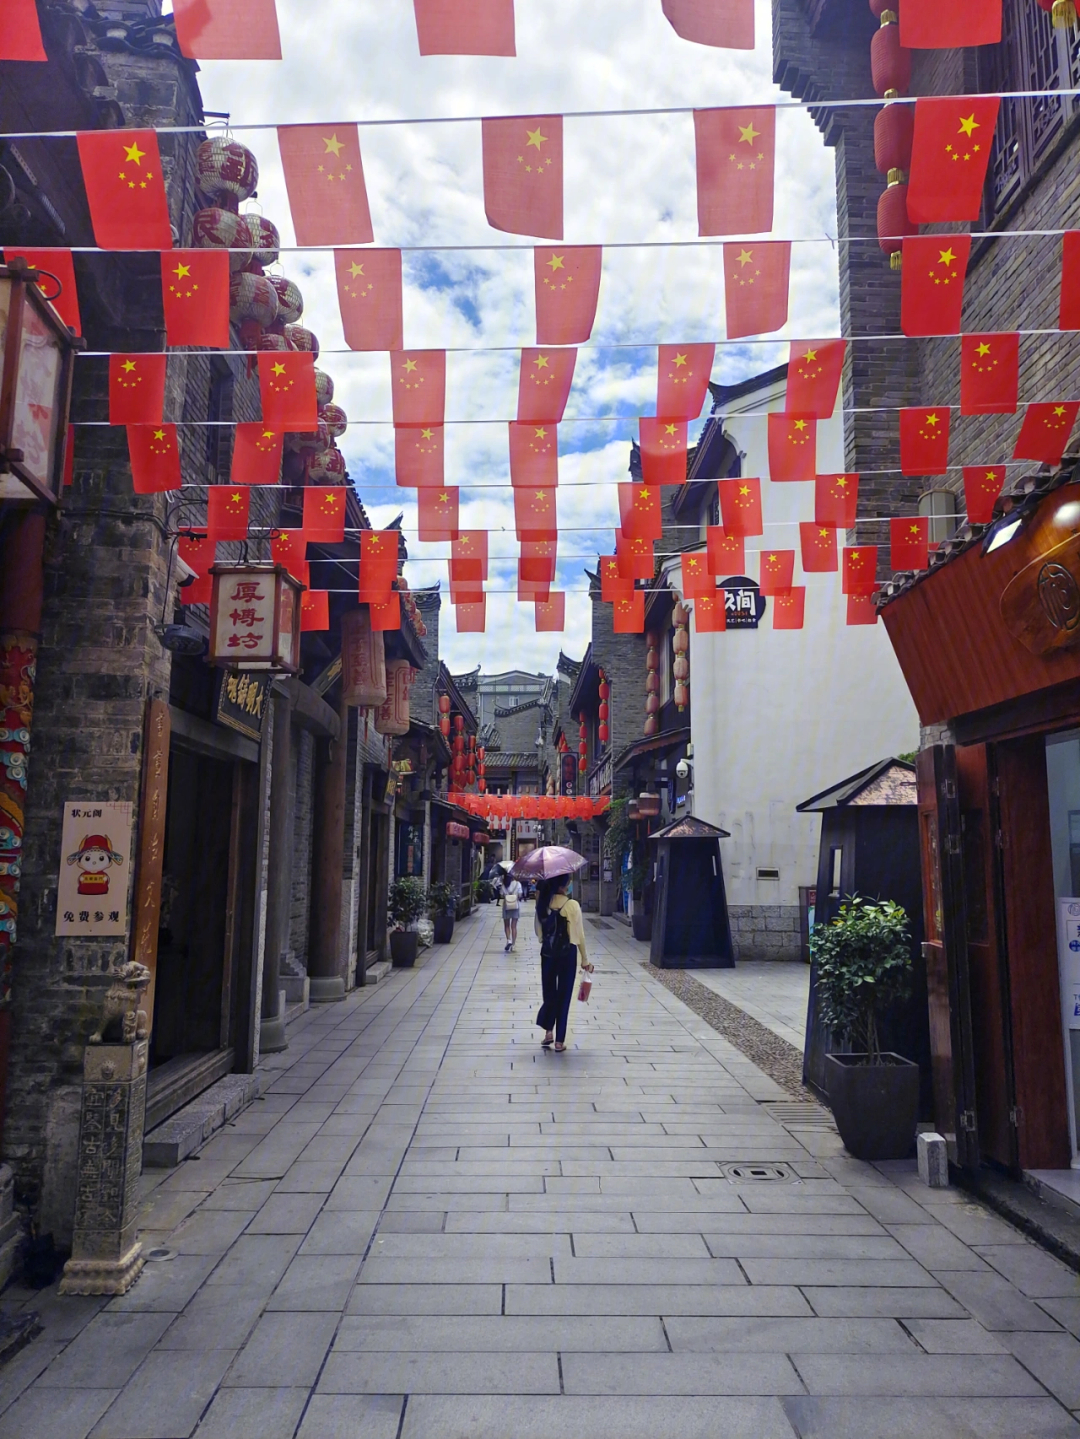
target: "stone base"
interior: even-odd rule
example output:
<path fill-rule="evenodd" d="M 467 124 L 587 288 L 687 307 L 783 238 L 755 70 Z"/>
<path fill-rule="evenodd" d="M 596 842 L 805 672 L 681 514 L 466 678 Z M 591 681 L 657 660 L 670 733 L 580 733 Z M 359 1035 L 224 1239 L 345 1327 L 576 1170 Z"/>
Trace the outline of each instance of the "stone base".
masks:
<path fill-rule="evenodd" d="M 142 1148 L 143 1167 L 172 1168 L 198 1150 L 233 1117 L 255 1100 L 261 1092 L 264 1076 L 257 1072 L 253 1074 L 232 1074 L 225 1076 L 145 1135 Z"/>
<path fill-rule="evenodd" d="M 145 1264 L 141 1241 L 136 1241 L 126 1253 L 116 1260 L 68 1259 L 59 1286 L 60 1295 L 123 1295 L 134 1284 Z"/>
<path fill-rule="evenodd" d="M 306 971 L 296 959 L 292 951 L 285 951 L 281 957 L 279 979 L 285 993 L 287 1007 L 291 1008 L 299 1003 L 306 1007 L 309 1002 L 309 982 Z"/>
<path fill-rule="evenodd" d="M 946 1140 L 940 1135 L 932 1132 L 924 1132 L 917 1135 L 917 1158 L 919 1175 L 924 1184 L 932 1188 L 949 1188 L 949 1172 Z"/>
<path fill-rule="evenodd" d="M 335 1002 L 344 999 L 346 994 L 344 977 L 338 976 L 323 977 L 313 975 L 310 979 L 310 1000 L 311 1004 L 320 1003 Z"/>
<path fill-rule="evenodd" d="M 260 1026 L 259 1049 L 261 1054 L 278 1053 L 286 1050 L 288 1046 L 285 1018 L 287 1003 L 286 992 L 283 988 L 279 993 L 279 998 L 277 1015 L 271 1019 L 262 1018 Z"/>

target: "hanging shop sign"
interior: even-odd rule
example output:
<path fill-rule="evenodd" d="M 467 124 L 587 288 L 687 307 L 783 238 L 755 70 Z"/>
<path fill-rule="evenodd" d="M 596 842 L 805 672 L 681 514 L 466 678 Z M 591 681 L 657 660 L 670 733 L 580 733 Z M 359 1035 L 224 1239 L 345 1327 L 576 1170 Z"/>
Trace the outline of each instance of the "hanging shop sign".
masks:
<path fill-rule="evenodd" d="M 269 675 L 251 674 L 238 671 L 223 671 L 219 679 L 215 717 L 217 721 L 257 741 L 261 741 L 264 721 L 269 707 L 269 696 L 272 680 Z"/>
<path fill-rule="evenodd" d="M 1080 535 L 1073 534 L 1063 542 L 1050 548 L 1030 562 L 1013 577 L 1002 593 L 1000 604 L 1001 615 L 1009 632 L 1031 652 L 1039 655 L 1076 644 L 1080 639 Z"/>
<path fill-rule="evenodd" d="M 210 621 L 209 663 L 239 669 L 295 674 L 299 672 L 301 604 L 300 597 L 304 587 L 281 565 L 214 566 L 210 570 L 213 580 Z"/>
<path fill-rule="evenodd" d="M 758 584 L 747 576 L 735 576 L 723 580 L 719 587 L 725 591 L 725 620 L 727 629 L 757 629 L 766 609 L 765 597 L 761 595 Z"/>
<path fill-rule="evenodd" d="M 451 838 L 467 840 L 470 838 L 470 831 L 468 826 L 457 822 L 449 821 L 446 825 L 446 835 Z"/>
<path fill-rule="evenodd" d="M 372 630 L 369 608 L 364 606 L 344 613 L 341 622 L 342 648 L 343 700 L 347 705 L 355 707 L 380 707 L 387 700 L 387 679 L 383 633 Z"/>
<path fill-rule="evenodd" d="M 132 803 L 111 801 L 97 802 L 80 800 L 66 803 L 63 813 L 61 855 L 58 873 L 56 935 L 91 937 L 127 936 L 129 926 L 129 878 L 131 871 Z"/>

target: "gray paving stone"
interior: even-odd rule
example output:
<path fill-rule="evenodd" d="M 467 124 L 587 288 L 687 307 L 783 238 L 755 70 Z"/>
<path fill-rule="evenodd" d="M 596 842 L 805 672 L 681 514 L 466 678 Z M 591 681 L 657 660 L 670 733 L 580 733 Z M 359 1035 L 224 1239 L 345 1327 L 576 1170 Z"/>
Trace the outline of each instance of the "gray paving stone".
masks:
<path fill-rule="evenodd" d="M 323 1193 L 279 1193 L 275 1192 L 259 1210 L 248 1226 L 247 1232 L 252 1235 L 307 1234 L 324 1204 L 326 1197 Z"/>
<path fill-rule="evenodd" d="M 412 1234 L 383 1233 L 381 1229 L 371 1250 L 371 1258 L 418 1259 L 488 1260 L 526 1258 L 571 1257 L 570 1235 L 561 1233 L 521 1234 L 470 1234 L 466 1233 Z"/>
<path fill-rule="evenodd" d="M 785 1316 L 812 1315 L 813 1311 L 799 1289 L 787 1286 L 769 1286 L 690 1284 L 637 1284 L 526 1286 L 506 1285 L 505 1313 L 525 1315 L 622 1315 Z"/>
<path fill-rule="evenodd" d="M 803 1393 L 803 1383 L 784 1354 L 763 1353 L 718 1354 L 697 1352 L 635 1355 L 613 1354 L 563 1354 L 561 1363 L 566 1394 L 643 1395 L 774 1395 Z"/>
<path fill-rule="evenodd" d="M 390 1177 L 382 1176 L 350 1177 L 339 1179 L 326 1198 L 325 1206 L 328 1211 L 341 1210 L 351 1211 L 381 1209 L 386 1201 L 392 1182 Z"/>
<path fill-rule="evenodd" d="M 445 1229 L 447 1233 L 506 1234 L 533 1234 L 572 1233 L 633 1235 L 637 1233 L 631 1213 L 614 1210 L 584 1214 L 557 1208 L 550 1212 L 529 1211 L 512 1213 L 456 1211 L 446 1216 Z"/>
<path fill-rule="evenodd" d="M 379 1231 L 387 1233 L 439 1233 L 445 1230 L 450 1233 L 450 1227 L 447 1223 L 448 1216 L 443 1212 L 418 1210 L 414 1211 L 406 1210 L 396 1211 L 384 1210 L 379 1220 Z M 460 1216 L 464 1220 L 490 1217 L 465 1214 Z M 477 1226 L 466 1222 L 463 1232 L 472 1232 Z"/>
<path fill-rule="evenodd" d="M 747 1316 L 736 1318 L 708 1318 L 681 1316 L 665 1316 L 665 1327 L 672 1350 L 709 1353 L 752 1352 L 816 1354 L 855 1354 L 912 1353 L 913 1347 L 910 1337 L 895 1319 L 756 1318 Z"/>
<path fill-rule="evenodd" d="M 107 1388 L 91 1388 L 66 1390 L 46 1389 L 35 1386 L 27 1392 L 0 1417 L 0 1439 L 85 1439 L 120 1390 Z"/>
<path fill-rule="evenodd" d="M 503 1300 L 503 1285 L 490 1283 L 453 1285 L 431 1284 L 362 1284 L 355 1287 L 346 1307 L 347 1315 L 499 1315 Z M 537 1286 L 524 1286 L 530 1290 Z"/>
<path fill-rule="evenodd" d="M 1025 1297 L 1004 1278 L 995 1273 L 968 1273 L 957 1271 L 940 1273 L 939 1277 L 943 1286 L 971 1312 L 989 1331 L 1055 1331 L 1060 1327 L 1047 1313 Z"/>
<path fill-rule="evenodd" d="M 198 1428 L 198 1439 L 292 1439 L 310 1393 L 307 1388 L 277 1388 L 224 1388 L 218 1391 Z"/>
<path fill-rule="evenodd" d="M 187 1350 L 240 1349 L 259 1316 L 265 1303 L 265 1293 L 234 1285 L 205 1285 L 175 1319 L 159 1340 L 157 1348 Z"/>
<path fill-rule="evenodd" d="M 1002 1334 L 1002 1342 L 1021 1363 L 1067 1408 L 1080 1410 L 1080 1342 L 1069 1334 L 1021 1333 Z"/>
<path fill-rule="evenodd" d="M 1080 1277 L 1047 1252 L 1031 1243 L 1022 1245 L 976 1246 L 976 1252 L 1029 1298 L 1080 1298 Z"/>
<path fill-rule="evenodd" d="M 725 1213 L 713 1222 L 702 1222 L 702 1231 L 708 1235 L 728 1236 L 737 1234 L 758 1235 L 817 1236 L 870 1236 L 887 1237 L 885 1229 L 870 1216 L 860 1212 L 852 1214 L 765 1213 L 747 1212 L 741 1203 L 737 1211 Z M 668 1233 L 676 1222 L 684 1228 L 693 1219 L 692 1215 L 679 1216 L 634 1208 L 634 1222 L 640 1232 Z"/>
<path fill-rule="evenodd" d="M 732 1398 L 719 1405 L 714 1398 L 572 1397 L 501 1398 L 478 1395 L 460 1396 L 410 1396 L 400 1439 L 510 1439 L 548 1439 L 559 1433 L 590 1439 L 732 1439 L 792 1439 L 792 1431 L 776 1398 Z"/>
<path fill-rule="evenodd" d="M 342 1321 L 333 1345 L 335 1352 L 413 1351 L 418 1352 L 563 1352 L 574 1350 L 581 1352 L 666 1352 L 667 1346 L 659 1317 L 610 1317 L 599 1323 L 593 1316 L 473 1316 L 465 1324 L 457 1317 L 410 1316 L 388 1317 L 376 1322 L 369 1316 L 346 1316 Z"/>
<path fill-rule="evenodd" d="M 800 1439 L 925 1439 L 929 1436 L 961 1436 L 965 1439 L 1059 1439 L 1080 1439 L 1080 1427 L 1053 1399 L 958 1399 L 950 1397 L 920 1398 L 878 1398 L 869 1406 L 863 1399 L 795 1397 L 782 1401 Z"/>
<path fill-rule="evenodd" d="M 909 1319 L 904 1320 L 904 1326 L 922 1348 L 929 1353 L 950 1354 L 1007 1352 L 1003 1344 L 974 1320 Z"/>
<path fill-rule="evenodd" d="M 203 1210 L 227 1210 L 256 1211 L 263 1206 L 275 1190 L 277 1181 L 273 1179 L 238 1179 L 230 1176 L 204 1200 L 200 1207 Z"/>
<path fill-rule="evenodd" d="M 711 1256 L 700 1234 L 599 1234 L 586 1232 L 574 1233 L 573 1252 L 575 1257 L 581 1259 L 595 1258 L 652 1259 L 656 1258 L 707 1259 Z"/>
<path fill-rule="evenodd" d="M 796 1360 L 800 1374 L 808 1392 L 819 1395 L 853 1395 L 903 1397 L 914 1393 L 947 1397 L 1040 1397 L 1043 1388 L 1013 1359 L 1006 1355 L 910 1355 L 797 1355 Z"/>
<path fill-rule="evenodd" d="M 213 1396 L 224 1372 L 233 1358 L 232 1352 L 219 1350 L 211 1353 L 158 1350 L 150 1354 L 91 1432 L 92 1439 L 187 1439 Z"/>
<path fill-rule="evenodd" d="M 347 1302 L 361 1262 L 360 1255 L 329 1254 L 297 1256 L 292 1262 L 268 1301 L 267 1310 L 316 1311 L 342 1311 Z"/>
<path fill-rule="evenodd" d="M 205 1281 L 219 1261 L 219 1255 L 180 1255 L 173 1260 L 161 1263 L 147 1263 L 137 1283 L 125 1294 L 109 1301 L 104 1313 L 135 1312 L 179 1313 Z"/>
<path fill-rule="evenodd" d="M 211 1286 L 223 1284 L 245 1286 L 251 1292 L 269 1293 L 279 1281 L 291 1262 L 301 1241 L 301 1234 L 264 1235 L 244 1233 L 210 1273 L 206 1283 Z M 179 1260 L 167 1266 L 158 1266 L 172 1268 Z"/>
<path fill-rule="evenodd" d="M 740 1230 L 732 1234 L 705 1233 L 703 1240 L 714 1257 L 864 1261 L 907 1259 L 904 1249 L 889 1235 L 749 1234 Z"/>
<path fill-rule="evenodd" d="M 289 1167 L 277 1186 L 276 1193 L 290 1194 L 326 1195 L 334 1187 L 344 1167 L 344 1161 L 338 1160 L 311 1161 L 299 1159 Z"/>
<path fill-rule="evenodd" d="M 1076 1337 L 1080 1339 L 1080 1299 L 1058 1298 L 1041 1298 L 1038 1305 Z"/>
<path fill-rule="evenodd" d="M 375 1396 L 312 1394 L 296 1439 L 398 1439 L 404 1400 L 402 1395 L 379 1395 Z"/>
<path fill-rule="evenodd" d="M 107 1310 L 98 1314 L 48 1367 L 37 1382 L 37 1387 L 90 1388 L 117 1388 L 125 1384 L 171 1322 L 170 1313 L 120 1312 Z"/>
<path fill-rule="evenodd" d="M 224 1380 L 225 1387 L 256 1388 L 286 1386 L 313 1386 L 333 1337 L 338 1320 L 337 1313 L 264 1313 Z"/>
<path fill-rule="evenodd" d="M 700 1284 L 733 1285 L 741 1283 L 743 1276 L 737 1263 L 727 1259 L 691 1259 L 557 1258 L 553 1261 L 556 1285 L 597 1285 Z M 763 1280 L 759 1282 L 795 1282 Z"/>
<path fill-rule="evenodd" d="M 826 1287 L 804 1286 L 802 1292 L 815 1312 L 822 1317 L 874 1317 L 964 1319 L 969 1317 L 964 1307 L 942 1288 L 892 1288 Z"/>
<path fill-rule="evenodd" d="M 555 1353 L 496 1352 L 406 1353 L 332 1353 L 326 1362 L 317 1386 L 317 1393 L 381 1394 L 403 1392 L 410 1394 L 560 1394 L 559 1362 Z"/>
<path fill-rule="evenodd" d="M 860 1260 L 828 1259 L 776 1259 L 747 1257 L 741 1264 L 752 1284 L 779 1284 L 885 1287 L 936 1287 L 936 1280 L 912 1259 Z"/>
<path fill-rule="evenodd" d="M 180 1254 L 203 1255 L 219 1255 L 224 1253 L 241 1234 L 255 1214 L 255 1210 L 204 1210 L 200 1209 L 184 1220 L 170 1235 L 168 1246 Z"/>
<path fill-rule="evenodd" d="M 36 1339 L 9 1359 L 0 1371 L 0 1413 L 8 1409 L 64 1348 L 66 1341 L 51 1339 L 42 1334 Z"/>
<path fill-rule="evenodd" d="M 985 1271 L 990 1267 L 979 1256 L 947 1229 L 937 1224 L 888 1224 L 889 1231 L 896 1239 L 919 1263 L 932 1270 L 960 1270 Z"/>
<path fill-rule="evenodd" d="M 380 1219 L 379 1211 L 362 1211 L 358 1212 L 334 1211 L 319 1215 L 305 1237 L 298 1252 L 300 1256 L 341 1254 L 346 1255 L 361 1255 L 366 1251 Z"/>
<path fill-rule="evenodd" d="M 1006 1222 L 980 1205 L 972 1203 L 953 1204 L 936 1206 L 928 1203 L 925 1211 L 947 1228 L 963 1242 L 972 1245 L 992 1245 L 1027 1244 L 1025 1237 Z"/>
<path fill-rule="evenodd" d="M 460 1285 L 501 1283 L 532 1284 L 551 1284 L 551 1260 L 537 1257 L 479 1259 L 381 1258 L 373 1253 L 364 1264 L 360 1276 L 360 1284 L 443 1284 Z"/>

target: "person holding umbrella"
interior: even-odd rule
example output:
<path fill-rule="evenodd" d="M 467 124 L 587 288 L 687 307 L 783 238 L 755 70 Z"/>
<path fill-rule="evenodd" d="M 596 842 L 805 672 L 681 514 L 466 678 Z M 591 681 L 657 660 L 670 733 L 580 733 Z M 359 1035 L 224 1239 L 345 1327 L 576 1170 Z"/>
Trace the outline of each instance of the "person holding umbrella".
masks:
<path fill-rule="evenodd" d="M 541 942 L 541 976 L 543 1000 L 535 1022 L 545 1030 L 542 1047 L 564 1053 L 569 1014 L 575 987 L 579 962 L 584 970 L 591 973 L 594 967 L 587 959 L 581 907 L 570 893 L 572 873 L 588 862 L 574 851 L 558 846 L 544 846 L 532 852 L 516 864 L 512 873 L 539 877 L 534 927 Z"/>

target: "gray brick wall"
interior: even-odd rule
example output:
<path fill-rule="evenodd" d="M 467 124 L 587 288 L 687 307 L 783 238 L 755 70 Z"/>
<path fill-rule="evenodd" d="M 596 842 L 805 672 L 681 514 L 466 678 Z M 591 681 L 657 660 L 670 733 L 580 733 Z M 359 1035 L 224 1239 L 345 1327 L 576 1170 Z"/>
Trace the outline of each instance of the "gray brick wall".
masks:
<path fill-rule="evenodd" d="M 772 905 L 756 906 L 729 906 L 729 917 L 736 960 L 775 960 L 796 961 L 802 958 L 799 906 Z"/>

